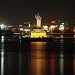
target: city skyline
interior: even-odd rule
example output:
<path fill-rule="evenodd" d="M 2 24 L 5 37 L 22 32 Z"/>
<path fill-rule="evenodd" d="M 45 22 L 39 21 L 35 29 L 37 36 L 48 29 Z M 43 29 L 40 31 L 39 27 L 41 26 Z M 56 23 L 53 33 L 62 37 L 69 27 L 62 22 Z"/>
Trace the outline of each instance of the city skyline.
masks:
<path fill-rule="evenodd" d="M 8 0 L 6 1 L 1 1 L 0 8 L 0 23 L 11 24 L 19 24 L 24 22 L 25 21 L 29 21 L 33 23 L 37 22 L 36 21 L 35 18 L 35 14 L 39 12 L 41 17 L 42 17 L 42 23 L 49 23 L 51 19 L 52 20 L 56 20 L 61 19 L 59 20 L 64 20 L 68 21 L 74 19 L 75 21 L 75 13 L 74 15 L 75 11 L 74 6 L 74 1 L 70 0 L 72 1 L 63 1 L 65 0 L 57 1 L 52 0 L 48 1 L 47 0 L 45 1 L 38 1 L 40 0 L 36 1 L 38 0 L 34 1 L 35 0 L 29 1 L 24 0 L 26 1 L 24 1 L 20 0 L 22 1 L 18 0 L 20 1 L 15 0 L 17 1 L 14 1 L 10 0 L 12 1 Z"/>

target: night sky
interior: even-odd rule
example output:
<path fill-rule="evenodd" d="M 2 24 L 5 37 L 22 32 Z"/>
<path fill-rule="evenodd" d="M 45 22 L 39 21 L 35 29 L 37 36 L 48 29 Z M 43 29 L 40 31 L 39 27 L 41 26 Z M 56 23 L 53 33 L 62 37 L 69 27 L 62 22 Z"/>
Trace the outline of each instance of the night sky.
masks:
<path fill-rule="evenodd" d="M 3 0 L 1 1 L 0 2 L 0 25 L 1 23 L 8 24 L 14 24 L 12 25 L 17 24 L 23 24 L 24 21 L 30 21 L 32 24 L 35 23 L 35 14 L 39 12 L 39 13 L 42 18 L 42 23 L 45 24 L 50 23 L 50 20 L 59 20 L 57 19 L 63 20 L 67 20 L 65 21 L 75 19 L 75 10 L 74 6 L 75 8 L 74 0 L 29 0 L 31 1 L 27 0 L 28 1 L 24 0 Z"/>

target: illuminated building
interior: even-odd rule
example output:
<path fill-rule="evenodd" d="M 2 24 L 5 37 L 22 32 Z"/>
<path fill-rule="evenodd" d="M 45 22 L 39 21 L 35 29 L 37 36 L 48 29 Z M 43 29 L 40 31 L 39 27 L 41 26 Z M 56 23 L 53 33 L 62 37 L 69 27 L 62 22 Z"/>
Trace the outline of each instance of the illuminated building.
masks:
<path fill-rule="evenodd" d="M 41 37 L 39 38 L 46 37 L 47 37 L 46 32 L 45 33 L 44 29 L 33 29 L 31 32 L 30 37 L 33 38 L 38 38 Z"/>
<path fill-rule="evenodd" d="M 41 37 L 39 38 L 46 37 L 47 37 L 46 33 L 43 28 L 42 30 L 41 27 L 41 19 L 42 19 L 39 15 L 38 13 L 36 16 L 35 14 L 35 17 L 37 21 L 37 28 L 32 30 L 30 33 L 30 37 L 33 38 L 38 38 Z"/>

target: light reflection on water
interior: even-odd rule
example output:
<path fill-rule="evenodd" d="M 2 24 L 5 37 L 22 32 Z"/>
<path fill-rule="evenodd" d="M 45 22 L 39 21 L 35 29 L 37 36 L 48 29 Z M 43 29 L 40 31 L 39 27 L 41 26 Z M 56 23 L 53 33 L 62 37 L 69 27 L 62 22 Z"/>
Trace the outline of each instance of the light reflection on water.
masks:
<path fill-rule="evenodd" d="M 75 75 L 75 50 L 73 52 L 73 75 Z M 74 45 L 75 43 L 75 39 L 74 40 Z M 75 37 L 75 35 L 73 36 Z M 75 44 L 74 47 L 75 48 Z"/>
<path fill-rule="evenodd" d="M 50 70 L 51 73 L 49 74 L 54 75 L 55 75 L 56 63 L 56 59 L 55 52 L 53 51 L 51 52 L 50 61 L 50 66 L 51 70 L 50 68 L 51 72 Z"/>
<path fill-rule="evenodd" d="M 36 75 L 34 74 L 39 75 L 45 75 L 46 74 L 55 75 L 56 73 L 55 74 L 57 67 L 56 68 L 57 62 L 56 64 L 57 61 L 57 54 L 56 54 L 54 49 L 52 48 L 50 49 L 52 49 L 50 52 L 49 48 L 47 51 L 46 46 L 47 43 L 37 42 L 32 42 L 31 45 L 32 49 L 31 47 L 31 75 Z M 64 75 L 64 54 L 63 49 L 64 51 L 64 46 L 63 45 L 64 41 L 62 38 L 60 41 L 60 53 L 58 59 L 59 57 L 59 71 L 60 75 Z M 46 55 L 48 56 L 46 59 Z M 45 53 L 49 53 L 47 54 Z"/>
<path fill-rule="evenodd" d="M 46 53 L 45 55 L 45 49 L 46 45 L 45 47 L 46 43 L 47 42 L 31 42 L 31 75 L 45 75 L 45 62 L 46 62 L 45 57 Z M 44 47 L 41 47 L 42 46 Z M 33 49 L 33 47 L 34 47 L 34 48 Z"/>
<path fill-rule="evenodd" d="M 1 75 L 4 75 L 4 36 L 1 36 Z"/>
<path fill-rule="evenodd" d="M 59 58 L 60 68 L 60 75 L 64 75 L 64 54 L 63 49 L 64 51 L 64 44 L 63 46 L 64 40 L 62 38 L 60 41 L 60 51 L 61 49 L 59 57 L 60 59 Z"/>
<path fill-rule="evenodd" d="M 35 42 L 25 43 L 19 46 L 19 43 L 15 44 L 13 41 L 13 44 L 9 42 L 5 44 L 2 42 L 4 42 L 2 38 L 1 45 L 1 51 L 5 52 L 3 51 L 6 50 L 10 50 L 8 51 L 13 50 L 10 52 L 8 52 L 8 59 L 7 61 L 8 65 L 7 63 L 8 67 L 8 75 L 18 75 L 16 74 L 21 75 L 66 75 L 65 73 L 65 72 L 69 73 L 67 75 L 70 75 L 71 74 L 70 70 L 72 69 L 72 57 L 71 59 L 72 54 L 70 54 L 71 50 L 75 49 L 74 44 L 75 46 L 75 39 L 74 42 L 71 38 L 71 40 L 66 40 L 62 39 L 55 41 L 51 43 L 52 42 L 47 43 L 49 42 Z M 1 75 L 5 75 L 4 72 L 4 54 L 6 54 L 1 52 Z M 75 54 L 74 52 L 73 65 L 73 69 L 74 75 L 75 75 Z M 18 50 L 17 51 L 19 52 L 12 52 L 14 51 Z M 19 72 L 17 73 L 14 72 Z M 19 51 L 20 49 L 20 53 Z M 14 67 L 15 65 L 15 69 Z M 29 72 L 31 73 L 28 73 Z"/>
<path fill-rule="evenodd" d="M 74 37 L 75 39 L 75 34 Z"/>
<path fill-rule="evenodd" d="M 73 75 L 75 75 L 75 53 L 73 56 Z"/>

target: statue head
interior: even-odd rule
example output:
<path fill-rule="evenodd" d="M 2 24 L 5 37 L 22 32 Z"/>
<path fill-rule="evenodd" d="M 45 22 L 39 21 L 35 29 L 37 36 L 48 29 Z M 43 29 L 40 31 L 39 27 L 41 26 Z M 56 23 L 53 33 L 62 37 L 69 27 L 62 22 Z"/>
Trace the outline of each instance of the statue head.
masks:
<path fill-rule="evenodd" d="M 39 14 L 38 12 L 36 15 L 35 13 L 35 18 L 38 19 L 42 20 L 40 19 L 42 19 Z"/>

